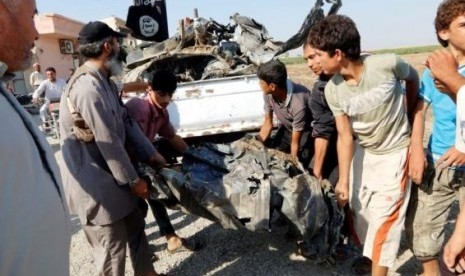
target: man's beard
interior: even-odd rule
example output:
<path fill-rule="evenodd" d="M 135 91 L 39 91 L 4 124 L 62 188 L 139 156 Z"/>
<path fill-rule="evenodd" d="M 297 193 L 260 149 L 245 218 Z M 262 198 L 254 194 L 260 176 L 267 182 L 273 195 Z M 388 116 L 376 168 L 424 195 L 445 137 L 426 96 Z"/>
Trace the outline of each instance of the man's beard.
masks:
<path fill-rule="evenodd" d="M 112 76 L 121 76 L 124 71 L 123 64 L 121 60 L 119 59 L 119 55 L 116 54 L 115 51 L 112 51 L 112 53 L 109 57 L 109 59 L 105 62 L 105 66 Z"/>

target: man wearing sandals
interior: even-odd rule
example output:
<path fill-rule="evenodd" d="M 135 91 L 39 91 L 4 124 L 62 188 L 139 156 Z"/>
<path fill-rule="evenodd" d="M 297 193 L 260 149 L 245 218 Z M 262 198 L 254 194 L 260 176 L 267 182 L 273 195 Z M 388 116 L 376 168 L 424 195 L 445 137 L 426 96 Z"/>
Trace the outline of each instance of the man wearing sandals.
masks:
<path fill-rule="evenodd" d="M 176 77 L 170 72 L 161 70 L 154 73 L 150 84 L 147 89 L 147 96 L 144 98 L 133 98 L 126 103 L 126 107 L 131 118 L 138 123 L 139 126 L 149 140 L 154 141 L 157 135 L 161 137 L 176 151 L 182 154 L 187 150 L 187 145 L 183 139 L 175 133 L 175 130 L 169 119 L 167 108 L 177 87 L 177 82 Z M 148 201 L 158 225 L 159 225 L 160 235 L 165 236 L 167 243 L 167 252 L 172 253 L 189 250 L 187 251 L 191 251 L 195 249 L 195 245 L 189 245 L 186 240 L 179 237 L 176 233 L 171 223 L 165 207 L 159 200 L 149 199 Z M 159 148 L 162 152 L 168 150 Z M 167 164 L 165 159 L 163 164 Z"/>

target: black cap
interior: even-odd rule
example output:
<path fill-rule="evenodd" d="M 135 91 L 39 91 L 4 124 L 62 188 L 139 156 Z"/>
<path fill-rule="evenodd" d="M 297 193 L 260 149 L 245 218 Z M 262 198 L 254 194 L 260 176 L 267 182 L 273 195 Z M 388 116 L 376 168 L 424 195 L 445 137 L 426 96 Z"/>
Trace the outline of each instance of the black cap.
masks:
<path fill-rule="evenodd" d="M 117 32 L 112 29 L 106 24 L 102 22 L 98 21 L 92 21 L 83 26 L 79 34 L 78 40 L 80 44 L 86 44 L 95 42 L 100 41 L 106 38 L 111 37 L 126 37 L 124 33 Z"/>

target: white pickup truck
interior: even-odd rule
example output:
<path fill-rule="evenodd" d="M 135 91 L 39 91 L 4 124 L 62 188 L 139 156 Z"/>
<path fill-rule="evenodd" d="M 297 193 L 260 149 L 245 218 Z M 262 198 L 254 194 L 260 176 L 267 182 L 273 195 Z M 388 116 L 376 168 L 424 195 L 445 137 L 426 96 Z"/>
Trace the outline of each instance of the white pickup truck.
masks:
<path fill-rule="evenodd" d="M 171 122 L 177 131 L 177 134 L 184 138 L 204 136 L 226 133 L 250 131 L 259 129 L 263 122 L 264 114 L 263 105 L 264 107 L 263 94 L 259 87 L 258 79 L 256 75 L 248 75 L 244 76 L 239 76 L 183 83 L 179 84 L 172 102 L 168 107 Z"/>

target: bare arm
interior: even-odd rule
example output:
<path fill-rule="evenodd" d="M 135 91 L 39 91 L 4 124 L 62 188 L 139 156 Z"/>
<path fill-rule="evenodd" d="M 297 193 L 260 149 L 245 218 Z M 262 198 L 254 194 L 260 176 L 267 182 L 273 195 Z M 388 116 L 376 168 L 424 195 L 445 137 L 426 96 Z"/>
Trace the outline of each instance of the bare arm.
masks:
<path fill-rule="evenodd" d="M 465 261 L 464 257 L 465 253 L 465 204 L 461 206 L 461 210 L 457 219 L 455 229 L 451 237 L 444 248 L 443 259 L 449 270 L 457 272 L 458 271 L 463 271 L 465 268 Z"/>
<path fill-rule="evenodd" d="M 149 158 L 149 160 L 145 163 L 147 164 L 151 167 L 155 169 L 160 168 L 166 166 L 167 162 L 165 158 L 157 151 Z"/>
<path fill-rule="evenodd" d="M 178 135 L 176 135 L 171 138 L 168 139 L 168 141 L 173 148 L 182 153 L 183 153 L 187 150 L 188 146 L 184 140 Z"/>
<path fill-rule="evenodd" d="M 153 145 L 151 140 L 148 139 L 146 135 L 143 131 L 140 124 L 133 121 L 132 122 L 128 114 L 126 116 L 125 125 L 127 140 L 128 149 L 133 153 L 138 160 L 143 162 L 155 169 L 165 166 L 167 162 L 165 158 L 157 151 L 155 149 Z"/>
<path fill-rule="evenodd" d="M 34 92 L 33 91 L 32 99 L 34 102 L 37 101 L 41 94 L 45 92 L 46 86 L 45 82 L 44 80 Z"/>
<path fill-rule="evenodd" d="M 420 99 L 413 113 L 413 124 L 411 138 L 410 151 L 410 155 L 408 171 L 409 176 L 413 182 L 417 184 L 421 184 L 426 161 L 424 152 L 423 147 L 424 125 L 425 120 L 425 116 L 428 106 L 424 101 Z"/>
<path fill-rule="evenodd" d="M 443 92 L 449 95 L 453 101 L 457 101 L 457 109 L 464 109 L 460 99 L 458 99 L 457 94 L 465 84 L 465 79 L 457 70 L 458 65 L 457 60 L 449 50 L 445 49 L 441 49 L 436 51 L 427 58 L 427 65 L 430 69 L 435 85 L 439 91 Z M 437 160 L 437 165 L 441 168 L 445 168 L 449 166 L 463 166 L 465 163 L 465 155 L 463 147 L 459 140 L 456 140 L 455 146 L 450 148 L 441 158 Z M 457 112 L 457 127 L 460 128 L 460 132 L 463 133 L 463 128 L 462 126 L 463 118 L 461 118 L 461 112 Z M 461 137 L 456 137 L 456 139 L 463 139 L 462 134 Z"/>
<path fill-rule="evenodd" d="M 410 67 L 409 74 L 405 80 L 406 84 L 406 89 L 407 109 L 407 113 L 411 123 L 413 120 L 413 113 L 417 105 L 418 100 L 419 84 L 419 77 L 417 71 L 411 65 Z"/>
<path fill-rule="evenodd" d="M 265 117 L 264 122 L 261 128 L 259 133 L 258 138 L 261 142 L 265 142 L 269 137 L 271 133 L 273 126 L 273 117 L 272 113 L 268 114 L 265 114 Z"/>
<path fill-rule="evenodd" d="M 299 156 L 298 155 L 299 146 L 301 137 L 302 136 L 302 132 L 300 131 L 292 131 L 291 142 L 291 149 L 290 154 L 295 157 Z M 310 137 L 309 138 L 310 140 Z"/>
<path fill-rule="evenodd" d="M 314 156 L 313 172 L 315 177 L 319 179 L 322 179 L 322 170 L 327 151 L 329 143 L 329 139 L 321 137 L 317 137 L 315 138 L 314 147 L 315 151 Z"/>
<path fill-rule="evenodd" d="M 339 205 L 344 206 L 348 202 L 349 198 L 350 168 L 353 156 L 354 149 L 353 148 L 353 141 L 352 130 L 350 124 L 348 115 L 335 116 L 336 127 L 338 132 L 337 148 L 339 165 L 339 179 L 335 189 L 337 200 Z"/>

